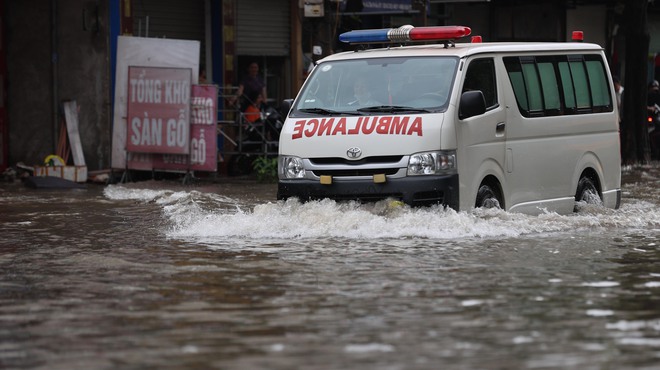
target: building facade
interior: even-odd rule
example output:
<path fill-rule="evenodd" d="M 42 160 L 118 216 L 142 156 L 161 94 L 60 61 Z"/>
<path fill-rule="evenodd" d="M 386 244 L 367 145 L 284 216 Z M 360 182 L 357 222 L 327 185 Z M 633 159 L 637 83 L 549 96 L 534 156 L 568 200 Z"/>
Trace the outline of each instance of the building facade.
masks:
<path fill-rule="evenodd" d="M 303 82 L 311 62 L 326 55 L 351 48 L 336 42 L 338 34 L 349 29 L 397 27 L 404 24 L 423 25 L 466 25 L 486 41 L 567 41 L 573 29 L 585 31 L 585 41 L 601 44 L 609 55 L 612 72 L 621 75 L 624 51 L 622 20 L 625 1 L 603 0 L 544 0 L 532 2 L 519 0 L 426 0 L 189 0 L 32 0 L 12 1 L 0 0 L 0 146 L 0 171 L 17 163 L 38 164 L 56 149 L 62 117 L 62 102 L 73 99 L 78 103 L 81 141 L 88 168 L 93 171 L 109 168 L 112 134 L 116 42 L 118 35 L 194 40 L 201 42 L 200 68 L 204 70 L 207 81 L 230 91 L 237 83 L 249 63 L 256 61 L 267 84 L 269 103 L 275 105 L 283 99 L 293 97 Z M 650 54 L 660 53 L 660 13 L 657 5 L 649 4 L 648 22 L 651 33 Z M 655 71 L 651 57 L 651 78 Z"/>

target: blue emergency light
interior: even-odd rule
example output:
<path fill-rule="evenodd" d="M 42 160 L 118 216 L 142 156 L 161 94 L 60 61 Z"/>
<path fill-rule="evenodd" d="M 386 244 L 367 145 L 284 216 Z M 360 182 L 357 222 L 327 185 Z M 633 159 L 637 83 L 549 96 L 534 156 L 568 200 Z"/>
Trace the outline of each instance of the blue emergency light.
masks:
<path fill-rule="evenodd" d="M 446 41 L 467 36 L 471 34 L 471 28 L 464 26 L 444 26 L 422 27 L 414 27 L 410 25 L 406 25 L 398 28 L 382 29 L 356 30 L 343 33 L 338 37 L 341 42 L 352 44 L 377 43 L 394 43 L 424 41 Z"/>

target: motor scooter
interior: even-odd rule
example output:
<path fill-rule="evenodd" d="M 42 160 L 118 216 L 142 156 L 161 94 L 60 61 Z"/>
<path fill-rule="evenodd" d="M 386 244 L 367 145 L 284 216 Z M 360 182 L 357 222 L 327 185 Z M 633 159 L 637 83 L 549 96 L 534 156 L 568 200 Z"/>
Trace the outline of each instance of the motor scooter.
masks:
<path fill-rule="evenodd" d="M 231 157 L 228 166 L 228 171 L 230 175 L 246 175 L 252 173 L 253 161 L 260 156 L 266 156 L 270 157 L 277 156 L 278 148 L 279 135 L 282 128 L 284 119 L 278 110 L 269 105 L 261 105 L 258 112 L 259 118 L 251 120 L 246 119 L 247 115 L 244 113 L 240 115 L 242 127 L 242 132 L 239 145 L 239 152 Z"/>
<path fill-rule="evenodd" d="M 659 160 L 660 158 L 660 106 L 657 104 L 653 104 L 653 110 L 648 110 L 647 121 L 647 127 L 649 135 L 649 139 L 652 159 Z"/>
<path fill-rule="evenodd" d="M 660 107 L 657 103 L 652 106 L 653 110 L 648 111 L 647 119 L 648 129 L 649 134 L 657 129 L 660 128 Z"/>

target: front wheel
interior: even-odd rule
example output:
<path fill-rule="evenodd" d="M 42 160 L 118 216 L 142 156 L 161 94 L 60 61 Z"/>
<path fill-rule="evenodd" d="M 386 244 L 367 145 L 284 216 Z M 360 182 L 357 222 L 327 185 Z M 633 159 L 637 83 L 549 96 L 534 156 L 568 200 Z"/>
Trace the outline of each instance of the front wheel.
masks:
<path fill-rule="evenodd" d="M 501 204 L 501 200 L 498 192 L 489 185 L 484 184 L 479 187 L 476 199 L 475 206 L 477 208 L 502 208 Z"/>

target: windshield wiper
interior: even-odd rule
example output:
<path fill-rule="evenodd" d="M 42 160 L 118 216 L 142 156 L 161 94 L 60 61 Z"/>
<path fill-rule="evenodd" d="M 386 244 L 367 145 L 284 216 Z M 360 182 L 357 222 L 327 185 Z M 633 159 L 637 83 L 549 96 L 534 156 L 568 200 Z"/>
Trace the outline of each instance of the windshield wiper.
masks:
<path fill-rule="evenodd" d="M 413 112 L 428 113 L 432 112 L 428 109 L 411 107 L 405 106 L 390 106 L 384 105 L 382 106 L 375 106 L 360 108 L 356 110 L 359 112 L 387 112 L 391 113 L 408 112 Z"/>
<path fill-rule="evenodd" d="M 331 110 L 323 108 L 305 108 L 297 110 L 304 113 L 310 113 L 324 115 L 361 115 L 363 114 L 357 112 L 351 111 L 339 111 Z"/>

